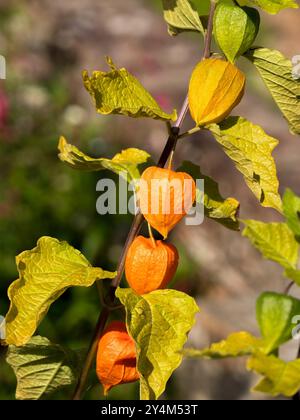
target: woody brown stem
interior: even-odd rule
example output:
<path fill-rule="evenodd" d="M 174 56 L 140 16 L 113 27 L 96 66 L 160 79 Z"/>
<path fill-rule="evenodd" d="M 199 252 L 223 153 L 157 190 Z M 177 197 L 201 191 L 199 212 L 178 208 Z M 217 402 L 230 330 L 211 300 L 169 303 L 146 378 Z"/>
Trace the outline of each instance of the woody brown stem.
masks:
<path fill-rule="evenodd" d="M 88 376 L 96 355 L 98 343 L 100 338 L 103 333 L 105 326 L 110 314 L 110 310 L 109 307 L 105 307 L 101 311 L 89 349 L 73 396 L 73 400 L 80 400 L 87 384 Z M 109 293 L 109 296 L 113 304 L 115 298 L 115 290 L 119 285 L 123 275 L 127 253 L 130 246 L 138 234 L 144 221 L 144 218 L 139 209 L 134 219 L 125 244 L 121 254 L 117 269 L 117 275 L 112 282 Z M 176 123 L 171 127 L 169 136 L 164 149 L 157 164 L 158 167 L 164 167 L 166 164 L 170 156 L 175 150 L 180 133 L 180 129 L 187 115 L 189 104 L 187 95 L 179 113 Z M 208 25 L 205 38 L 203 57 L 205 58 L 209 58 L 211 54 L 211 48 L 213 25 L 213 19 L 216 5 L 214 1 L 212 0 L 211 3 Z"/>

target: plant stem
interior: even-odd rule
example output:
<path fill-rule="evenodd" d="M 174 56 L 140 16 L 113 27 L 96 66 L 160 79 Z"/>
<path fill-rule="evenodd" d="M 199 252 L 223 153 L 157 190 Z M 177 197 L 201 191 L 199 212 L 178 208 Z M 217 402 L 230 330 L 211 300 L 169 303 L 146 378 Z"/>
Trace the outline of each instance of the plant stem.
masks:
<path fill-rule="evenodd" d="M 179 135 L 178 139 L 181 139 L 192 135 L 200 131 L 202 129 L 199 127 L 195 127 Z"/>
<path fill-rule="evenodd" d="M 208 24 L 206 35 L 204 50 L 203 57 L 205 58 L 209 58 L 211 54 L 211 47 L 213 31 L 213 26 L 214 16 L 216 8 L 216 4 L 214 0 L 211 0 L 210 5 L 210 10 Z"/>
<path fill-rule="evenodd" d="M 80 400 L 85 389 L 89 373 L 94 361 L 99 340 L 105 328 L 106 323 L 110 314 L 109 308 L 105 307 L 101 311 L 85 361 L 73 396 L 73 400 Z M 144 221 L 144 218 L 139 209 L 134 219 L 120 258 L 117 269 L 117 275 L 114 279 L 111 284 L 109 295 L 112 302 L 115 300 L 115 291 L 121 281 L 124 270 L 126 257 L 128 250 L 133 241 L 138 234 Z M 169 157 L 176 146 L 177 141 L 181 126 L 184 120 L 188 110 L 188 100 L 186 97 L 177 121 L 172 129 L 172 133 L 169 137 L 158 163 L 158 166 L 164 167 Z"/>
<path fill-rule="evenodd" d="M 109 308 L 105 307 L 101 311 L 85 361 L 73 396 L 73 400 L 80 400 L 85 389 L 89 373 L 94 361 L 96 355 L 98 343 L 100 338 L 103 333 L 105 326 L 110 314 Z M 115 291 L 121 281 L 124 271 L 126 256 L 129 248 L 135 238 L 138 234 L 144 221 L 144 218 L 139 209 L 134 219 L 120 258 L 117 269 L 117 275 L 112 282 L 109 293 L 110 298 L 113 304 L 115 297 Z M 179 113 L 177 121 L 171 128 L 167 142 L 158 162 L 157 166 L 161 168 L 165 166 L 170 156 L 175 150 L 180 133 L 180 130 L 188 111 L 189 106 L 188 95 L 187 95 Z M 213 0 L 212 0 L 210 10 L 208 26 L 205 38 L 203 57 L 205 58 L 209 58 L 211 54 L 211 47 L 213 27 L 213 21 L 216 5 Z"/>

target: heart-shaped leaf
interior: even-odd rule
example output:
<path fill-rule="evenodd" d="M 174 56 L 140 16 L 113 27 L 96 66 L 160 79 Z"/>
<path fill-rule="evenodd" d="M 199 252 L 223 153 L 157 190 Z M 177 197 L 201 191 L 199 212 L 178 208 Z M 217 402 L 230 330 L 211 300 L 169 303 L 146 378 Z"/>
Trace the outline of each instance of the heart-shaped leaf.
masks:
<path fill-rule="evenodd" d="M 164 392 L 166 384 L 173 372 L 181 363 L 183 357 L 181 353 L 183 347 L 187 339 L 187 334 L 192 327 L 195 321 L 195 315 L 199 310 L 193 298 L 181 292 L 174 290 L 159 290 L 140 296 L 134 293 L 132 289 L 122 289 L 118 288 L 116 294 L 126 308 L 126 320 L 128 332 L 135 341 L 137 346 L 138 354 L 137 368 L 141 376 L 140 382 L 141 394 L 141 400 L 157 399 Z"/>
<path fill-rule="evenodd" d="M 16 261 L 19 274 L 19 279 L 12 283 L 8 290 L 8 295 L 11 302 L 9 310 L 6 316 L 6 343 L 21 346 L 27 343 L 35 332 L 38 326 L 48 311 L 51 304 L 56 300 L 71 286 L 81 286 L 88 287 L 92 285 L 96 280 L 114 278 L 116 273 L 105 271 L 100 268 L 94 268 L 79 251 L 70 246 L 67 242 L 61 242 L 56 239 L 49 237 L 42 237 L 38 242 L 36 247 L 29 251 L 25 251 L 16 257 Z"/>

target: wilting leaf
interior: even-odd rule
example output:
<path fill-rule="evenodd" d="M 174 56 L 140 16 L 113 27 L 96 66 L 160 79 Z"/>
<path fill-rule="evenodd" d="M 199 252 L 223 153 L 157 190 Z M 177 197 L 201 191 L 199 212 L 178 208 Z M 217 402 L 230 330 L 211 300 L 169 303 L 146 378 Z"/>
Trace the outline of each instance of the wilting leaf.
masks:
<path fill-rule="evenodd" d="M 147 90 L 143 87 L 141 83 L 124 68 L 118 69 L 109 57 L 106 61 L 112 70 L 108 72 L 94 71 L 90 77 L 87 71 L 83 71 L 83 79 L 85 87 L 92 97 L 96 106 L 97 112 L 104 115 L 113 114 L 125 115 L 136 118 L 141 117 L 148 117 L 165 121 L 176 120 L 177 116 L 176 111 L 171 114 L 165 113 Z"/>
<path fill-rule="evenodd" d="M 235 198 L 229 198 L 225 199 L 220 195 L 218 183 L 211 178 L 203 174 L 199 166 L 187 161 L 186 160 L 178 170 L 189 174 L 196 180 L 204 179 L 204 199 L 203 197 L 205 214 L 209 218 L 210 218 L 233 230 L 239 230 L 239 223 L 237 218 L 239 210 L 240 204 Z"/>
<path fill-rule="evenodd" d="M 247 364 L 248 369 L 256 372 L 264 377 L 254 389 L 254 391 L 270 394 L 275 397 L 281 394 L 287 397 L 292 397 L 300 390 L 300 359 L 290 362 L 286 362 L 272 355 L 270 357 L 263 354 L 256 354 L 250 358 Z"/>
<path fill-rule="evenodd" d="M 293 233 L 285 223 L 268 223 L 252 220 L 246 220 L 242 222 L 246 225 L 246 227 L 242 235 L 247 237 L 251 242 L 263 255 L 267 259 L 269 259 L 278 263 L 287 270 L 297 268 L 299 246 L 294 237 Z"/>
<path fill-rule="evenodd" d="M 11 302 L 10 309 L 6 316 L 6 343 L 18 346 L 21 346 L 27 343 L 48 311 L 51 304 L 56 300 L 71 286 L 91 286 L 96 280 L 114 278 L 116 273 L 105 271 L 100 268 L 94 268 L 79 251 L 70 246 L 67 242 L 61 242 L 56 239 L 49 237 L 42 237 L 38 242 L 36 247 L 29 251 L 25 251 L 16 257 L 16 261 L 19 274 L 19 279 L 11 284 L 8 291 L 8 295 Z"/>
<path fill-rule="evenodd" d="M 204 34 L 204 29 L 201 22 L 198 12 L 194 5 L 192 1 L 186 0 L 162 0 L 164 13 L 164 17 L 167 23 L 169 28 L 169 33 L 173 36 L 185 31 L 195 31 Z"/>
<path fill-rule="evenodd" d="M 285 218 L 286 216 L 287 223 L 290 229 L 291 229 L 295 236 L 298 241 L 300 241 L 300 197 L 293 193 L 293 191 L 289 189 L 287 189 L 284 195 L 283 200 L 283 207 Z"/>
<path fill-rule="evenodd" d="M 225 3 L 219 3 L 215 12 L 214 25 L 214 32 L 216 40 L 229 61 L 233 62 L 246 51 L 251 47 L 258 33 L 260 24 L 260 17 L 259 13 L 256 9 L 247 7 L 242 8 L 232 3 L 229 4 Z"/>
<path fill-rule="evenodd" d="M 292 297 L 275 293 L 268 292 L 262 294 L 257 301 L 257 318 L 264 341 L 264 352 L 268 354 L 279 348 L 279 346 L 292 339 L 292 331 L 294 327 L 293 322 L 294 317 L 300 314 L 300 301 Z"/>
<path fill-rule="evenodd" d="M 278 192 L 279 184 L 274 160 L 272 156 L 272 152 L 279 142 L 277 140 L 267 135 L 262 128 L 240 117 L 229 117 L 219 125 L 213 124 L 208 127 L 229 158 L 233 160 L 237 169 L 242 173 L 247 184 L 251 190 L 258 199 L 262 206 L 275 208 L 279 211 L 283 210 L 280 196 Z"/>
<path fill-rule="evenodd" d="M 294 134 L 300 134 L 300 80 L 293 79 L 292 72 L 292 65 L 291 61 L 287 59 L 278 51 L 265 48 L 250 49 L 246 56 L 257 68 L 262 78 L 274 99 L 287 121 L 290 127 L 290 131 Z"/>
<path fill-rule="evenodd" d="M 145 400 L 152 399 L 157 399 L 164 391 L 168 380 L 176 368 L 181 364 L 182 358 L 181 351 L 187 339 L 187 334 L 192 327 L 195 321 L 195 315 L 199 310 L 193 298 L 181 292 L 174 290 L 158 290 L 145 295 L 139 296 L 134 293 L 131 289 L 122 289 L 118 288 L 116 294 L 126 308 L 126 320 L 128 332 L 137 344 L 138 356 L 137 368 L 141 376 L 141 399 Z"/>
<path fill-rule="evenodd" d="M 297 8 L 299 7 L 295 1 L 293 0 L 237 0 L 238 2 L 241 6 L 248 5 L 257 6 L 269 13 L 271 14 L 275 14 L 286 8 Z"/>
<path fill-rule="evenodd" d="M 220 342 L 212 344 L 210 347 L 202 350 L 187 349 L 183 352 L 185 357 L 194 358 L 204 358 L 217 359 L 239 357 L 250 355 L 257 351 L 263 346 L 263 342 L 261 339 L 257 338 L 246 332 L 238 332 L 230 335 L 227 339 Z"/>
<path fill-rule="evenodd" d="M 82 152 L 76 147 L 68 143 L 64 137 L 61 137 L 59 141 L 59 156 L 60 160 L 72 167 L 72 168 L 85 171 L 98 171 L 106 169 L 110 170 L 119 175 L 120 173 L 128 182 L 140 178 L 140 173 L 138 169 L 138 166 L 145 163 L 149 159 L 150 155 L 146 152 L 142 150 L 133 148 L 126 149 L 116 155 L 112 159 L 102 158 L 92 158 Z"/>
<path fill-rule="evenodd" d="M 20 400 L 36 400 L 51 395 L 52 393 L 74 384 L 80 370 L 80 359 L 77 353 L 71 351 L 50 342 L 46 337 L 35 336 L 23 347 L 9 346 L 6 361 L 12 368 L 17 378 L 16 398 Z"/>

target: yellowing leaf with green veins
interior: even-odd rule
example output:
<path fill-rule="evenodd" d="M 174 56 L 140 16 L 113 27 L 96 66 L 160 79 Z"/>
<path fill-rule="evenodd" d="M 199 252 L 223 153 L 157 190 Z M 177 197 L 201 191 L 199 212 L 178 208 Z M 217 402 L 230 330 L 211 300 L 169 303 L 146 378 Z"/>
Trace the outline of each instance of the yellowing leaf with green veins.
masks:
<path fill-rule="evenodd" d="M 279 141 L 267 135 L 262 128 L 240 117 L 229 117 L 219 125 L 214 124 L 208 127 L 229 158 L 233 160 L 237 169 L 242 173 L 248 186 L 260 202 L 263 207 L 271 207 L 281 212 L 282 210 L 282 202 L 278 191 L 279 187 L 279 182 L 277 178 L 277 172 L 272 153 Z"/>
<path fill-rule="evenodd" d="M 51 304 L 56 300 L 71 286 L 79 286 L 90 287 L 96 280 L 103 279 L 111 279 L 115 277 L 116 273 L 105 271 L 100 268 L 94 268 L 80 252 L 72 247 L 66 242 L 61 242 L 56 239 L 49 237 L 42 237 L 38 242 L 36 247 L 29 251 L 25 251 L 16 257 L 16 262 L 19 274 L 19 279 L 12 283 L 8 290 L 8 295 L 11 302 L 9 310 L 6 316 L 6 343 L 10 345 L 22 346 L 28 342 L 35 332 L 38 326 L 48 311 Z"/>
<path fill-rule="evenodd" d="M 170 35 L 175 36 L 182 32 L 187 31 L 195 31 L 204 34 L 204 29 L 201 22 L 198 12 L 194 5 L 192 1 L 186 0 L 162 0 L 165 21 L 168 23 L 169 31 Z"/>
<path fill-rule="evenodd" d="M 264 340 L 264 350 L 263 352 L 268 354 L 277 349 L 283 344 L 291 340 L 292 338 L 292 331 L 295 326 L 293 322 L 294 317 L 300 314 L 300 300 L 287 295 L 269 292 L 266 292 L 261 295 L 257 301 L 257 318 L 261 333 Z"/>
<path fill-rule="evenodd" d="M 218 183 L 211 178 L 203 174 L 199 166 L 185 160 L 180 168 L 178 168 L 178 171 L 187 173 L 192 176 L 195 180 L 200 179 L 204 179 L 204 196 L 203 198 L 205 215 L 210 218 L 233 230 L 239 230 L 238 211 L 239 213 L 240 203 L 234 198 L 229 198 L 225 199 L 220 195 Z"/>
<path fill-rule="evenodd" d="M 252 220 L 244 220 L 243 223 L 247 226 L 243 232 L 243 236 L 246 236 L 251 242 L 262 254 L 265 258 L 274 261 L 278 263 L 287 270 L 296 269 L 297 267 L 299 249 L 299 245 L 295 239 L 293 233 L 285 223 L 268 223 Z"/>
<path fill-rule="evenodd" d="M 165 121 L 176 120 L 177 114 L 175 109 L 172 114 L 165 113 L 151 95 L 142 85 L 139 81 L 124 68 L 118 69 L 108 57 L 107 62 L 111 70 L 110 72 L 94 71 L 90 77 L 87 71 L 83 71 L 83 79 L 85 87 L 93 99 L 98 113 L 105 115 L 114 114 L 125 115 L 136 118 L 142 117 L 146 117 Z"/>
<path fill-rule="evenodd" d="M 217 6 L 214 18 L 214 32 L 215 38 L 219 46 L 229 61 L 233 62 L 240 56 L 251 47 L 258 33 L 260 24 L 260 17 L 259 13 L 256 9 L 247 7 L 242 8 L 233 3 L 219 3 Z"/>
<path fill-rule="evenodd" d="M 244 94 L 245 84 L 245 75 L 234 65 L 226 61 L 216 58 L 211 58 L 200 61 L 194 69 L 189 84 L 189 105 L 191 116 L 198 126 L 202 126 L 213 123 L 218 123 L 226 118 L 232 110 L 241 100 Z"/>
<path fill-rule="evenodd" d="M 128 331 L 130 335 L 136 342 L 138 355 L 137 366 L 139 372 L 141 376 L 140 383 L 141 400 L 157 399 L 164 391 L 167 383 L 173 372 L 181 363 L 183 357 L 181 353 L 183 347 L 187 339 L 187 334 L 191 329 L 195 321 L 195 315 L 199 310 L 193 298 L 181 292 L 174 290 L 158 290 L 142 296 L 137 295 L 130 289 L 122 289 L 118 288 L 116 294 L 125 307 L 126 311 L 126 322 Z"/>
<path fill-rule="evenodd" d="M 269 394 L 273 396 L 283 395 L 287 397 L 292 397 L 300 390 L 300 359 L 290 362 L 286 362 L 274 356 L 267 356 L 263 354 L 256 354 L 248 360 L 247 367 L 249 370 L 254 371 L 264 377 L 253 390 L 254 391 L 265 393 Z"/>
<path fill-rule="evenodd" d="M 250 355 L 259 350 L 263 345 L 263 340 L 257 338 L 246 332 L 237 332 L 229 335 L 227 339 L 222 341 L 218 343 L 213 344 L 208 348 L 201 350 L 188 349 L 184 350 L 184 356 L 191 358 L 206 358 L 213 359 L 232 358 L 245 356 Z"/>
<path fill-rule="evenodd" d="M 287 59 L 278 51 L 265 48 L 250 49 L 245 56 L 256 66 L 263 80 L 282 113 L 289 124 L 290 130 L 293 134 L 300 134 L 300 80 L 293 79 L 292 72 L 292 65 L 291 61 Z"/>
<path fill-rule="evenodd" d="M 297 8 L 299 7 L 296 2 L 295 0 L 237 0 L 240 5 L 242 6 L 246 5 L 250 5 L 259 7 L 267 12 L 271 14 L 276 14 L 282 10 L 288 8 Z"/>
<path fill-rule="evenodd" d="M 59 155 L 60 160 L 72 167 L 72 168 L 85 171 L 98 171 L 106 169 L 110 170 L 119 175 L 122 175 L 126 180 L 131 181 L 140 178 L 140 173 L 138 169 L 138 166 L 145 163 L 151 157 L 148 153 L 142 150 L 133 148 L 126 149 L 116 155 L 112 159 L 102 158 L 92 158 L 82 152 L 75 146 L 68 143 L 64 137 L 60 137 L 58 148 L 59 150 Z"/>
<path fill-rule="evenodd" d="M 23 347 L 9 346 L 6 358 L 7 363 L 11 366 L 16 376 L 17 380 L 16 399 L 21 400 L 37 400 L 43 397 L 47 397 L 57 391 L 70 386 L 76 382 L 79 373 L 80 359 L 77 353 L 50 342 L 46 337 L 35 336 Z"/>
<path fill-rule="evenodd" d="M 300 197 L 293 193 L 293 191 L 289 189 L 287 189 L 284 195 L 283 200 L 283 208 L 284 214 L 286 218 L 287 223 L 290 228 L 299 242 L 300 238 Z"/>

